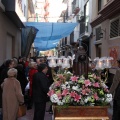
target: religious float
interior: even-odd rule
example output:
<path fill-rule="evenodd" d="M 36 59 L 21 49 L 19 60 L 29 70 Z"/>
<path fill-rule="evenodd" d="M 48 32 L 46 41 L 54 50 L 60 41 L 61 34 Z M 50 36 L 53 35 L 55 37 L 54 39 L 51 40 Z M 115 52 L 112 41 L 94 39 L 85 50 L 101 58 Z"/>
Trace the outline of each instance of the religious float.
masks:
<path fill-rule="evenodd" d="M 107 110 L 109 106 L 110 101 L 112 101 L 112 96 L 109 92 L 108 88 L 105 84 L 106 80 L 103 81 L 100 77 L 87 71 L 87 75 L 82 73 L 81 75 L 75 75 L 75 73 L 73 73 L 69 72 L 68 68 L 70 68 L 74 64 L 76 57 L 74 54 L 72 57 L 66 57 L 68 58 L 63 57 L 63 56 L 59 58 L 55 57 L 48 58 L 49 62 L 49 65 L 52 69 L 53 77 L 54 78 L 54 82 L 50 87 L 48 94 L 53 105 L 54 120 L 109 120 L 107 112 Z M 96 69 L 99 71 L 105 68 L 110 68 L 111 66 L 110 62 L 111 58 L 107 57 L 104 57 L 99 59 L 97 58 L 95 59 L 96 63 Z M 57 66 L 58 66 L 58 70 L 57 75 L 53 69 Z M 81 62 L 79 60 L 78 66 L 80 66 Z M 82 55 L 82 61 L 85 56 L 83 57 Z M 86 67 L 85 63 L 83 67 Z M 78 55 L 77 57 L 79 59 L 80 59 Z M 107 72 L 105 75 L 106 75 L 107 78 Z"/>

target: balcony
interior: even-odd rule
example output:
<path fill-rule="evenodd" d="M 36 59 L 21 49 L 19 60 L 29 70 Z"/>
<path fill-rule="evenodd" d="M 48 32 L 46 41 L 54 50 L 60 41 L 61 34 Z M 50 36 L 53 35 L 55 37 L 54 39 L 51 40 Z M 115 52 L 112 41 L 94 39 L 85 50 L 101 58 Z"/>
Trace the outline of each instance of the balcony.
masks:
<path fill-rule="evenodd" d="M 20 19 L 17 13 L 16 8 L 16 0 L 1 0 L 2 3 L 5 7 L 5 13 L 11 20 L 18 28 L 23 28 L 24 26 L 24 25 Z M 22 0 L 18 0 L 20 6 L 21 2 L 20 1 Z"/>

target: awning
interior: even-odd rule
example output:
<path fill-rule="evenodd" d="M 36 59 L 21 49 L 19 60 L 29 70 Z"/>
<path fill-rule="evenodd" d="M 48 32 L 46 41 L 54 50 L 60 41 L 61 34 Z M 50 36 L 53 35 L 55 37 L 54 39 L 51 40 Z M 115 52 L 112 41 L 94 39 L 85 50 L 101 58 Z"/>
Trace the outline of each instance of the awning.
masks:
<path fill-rule="evenodd" d="M 29 22 L 25 24 L 27 25 L 25 26 L 32 26 L 38 29 L 39 30 L 34 41 L 35 48 L 42 51 L 52 49 L 56 47 L 58 43 L 62 38 L 66 37 L 71 34 L 74 29 L 78 24 L 79 23 L 53 23 L 37 22 Z"/>

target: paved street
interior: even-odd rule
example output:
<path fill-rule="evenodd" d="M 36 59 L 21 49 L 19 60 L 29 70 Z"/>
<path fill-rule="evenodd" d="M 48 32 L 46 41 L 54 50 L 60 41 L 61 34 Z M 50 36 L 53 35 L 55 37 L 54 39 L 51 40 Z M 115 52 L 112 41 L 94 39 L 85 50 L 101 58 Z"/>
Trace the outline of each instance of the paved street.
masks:
<path fill-rule="evenodd" d="M 28 110 L 26 116 L 20 118 L 17 120 L 33 120 L 34 110 L 32 109 L 30 110 Z M 49 112 L 46 112 L 45 115 L 45 120 L 52 120 L 52 114 L 49 114 Z M 47 111 L 49 108 L 49 104 L 47 104 L 46 109 Z"/>

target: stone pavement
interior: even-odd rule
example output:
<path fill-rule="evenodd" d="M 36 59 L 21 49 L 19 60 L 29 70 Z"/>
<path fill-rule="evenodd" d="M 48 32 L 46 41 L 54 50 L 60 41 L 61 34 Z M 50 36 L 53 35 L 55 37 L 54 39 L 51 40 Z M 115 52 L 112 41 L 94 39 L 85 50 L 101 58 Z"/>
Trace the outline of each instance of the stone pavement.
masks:
<path fill-rule="evenodd" d="M 25 116 L 18 119 L 19 120 L 33 120 L 34 110 L 32 109 L 30 110 L 28 110 L 26 115 Z M 43 120 L 52 120 L 52 114 L 49 114 L 49 112 L 46 112 L 45 115 L 45 119 Z M 46 110 L 50 109 L 49 108 L 49 103 L 47 103 Z"/>

